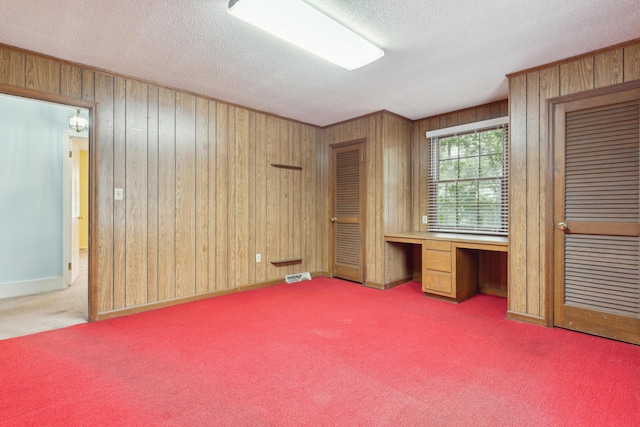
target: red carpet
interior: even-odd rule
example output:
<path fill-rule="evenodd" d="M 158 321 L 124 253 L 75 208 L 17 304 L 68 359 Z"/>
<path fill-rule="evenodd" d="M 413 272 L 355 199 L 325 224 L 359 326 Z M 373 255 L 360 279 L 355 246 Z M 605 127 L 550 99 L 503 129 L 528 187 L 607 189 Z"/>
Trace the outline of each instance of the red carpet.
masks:
<path fill-rule="evenodd" d="M 28 336 L 0 341 L 0 426 L 394 426 L 640 426 L 640 347 L 559 329 L 551 329 L 505 320 L 506 300 L 481 294 L 459 305 L 425 298 L 414 281 L 385 292 L 334 279 L 319 279 L 230 295 L 140 314 Z"/>

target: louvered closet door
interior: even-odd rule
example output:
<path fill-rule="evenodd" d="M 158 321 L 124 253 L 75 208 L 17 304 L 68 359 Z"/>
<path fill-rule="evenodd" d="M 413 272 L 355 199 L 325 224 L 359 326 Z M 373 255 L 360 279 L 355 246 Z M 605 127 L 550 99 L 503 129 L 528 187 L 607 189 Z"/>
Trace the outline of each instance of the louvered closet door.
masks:
<path fill-rule="evenodd" d="M 555 109 L 554 140 L 555 171 L 554 180 L 554 322 L 557 326 L 640 344 L 640 280 L 639 276 L 640 196 L 640 110 L 639 105 L 640 89 L 616 94 L 556 105 Z"/>
<path fill-rule="evenodd" d="M 333 261 L 332 270 L 334 276 L 357 282 L 363 284 L 364 276 L 364 170 L 363 143 L 333 148 L 334 187 L 332 216 L 333 230 Z"/>

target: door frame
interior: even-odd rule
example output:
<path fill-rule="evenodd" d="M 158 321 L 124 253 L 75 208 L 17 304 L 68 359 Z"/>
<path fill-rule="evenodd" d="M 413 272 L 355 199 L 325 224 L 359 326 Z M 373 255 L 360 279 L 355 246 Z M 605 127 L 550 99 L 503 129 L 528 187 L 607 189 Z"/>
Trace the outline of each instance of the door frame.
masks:
<path fill-rule="evenodd" d="M 555 225 L 554 221 L 555 215 L 554 203 L 555 197 L 555 138 L 555 121 L 556 107 L 559 105 L 627 91 L 640 88 L 640 80 L 628 82 L 572 94 L 547 99 L 547 116 L 542 119 L 547 121 L 548 140 L 546 146 L 547 154 L 546 195 L 545 199 L 546 205 L 546 220 L 543 225 L 546 231 L 544 241 L 545 249 L 545 287 L 544 292 L 545 314 L 544 325 L 553 328 L 555 321 L 554 317 L 555 307 L 554 297 L 556 289 L 554 260 L 555 256 L 554 241 Z"/>
<path fill-rule="evenodd" d="M 330 218 L 335 216 L 336 179 L 335 149 L 343 148 L 354 145 L 362 144 L 362 158 L 359 169 L 360 173 L 360 187 L 359 191 L 360 217 L 360 228 L 361 232 L 360 241 L 362 269 L 362 284 L 366 283 L 366 211 L 367 205 L 366 201 L 367 189 L 367 181 L 366 164 L 367 158 L 366 154 L 367 138 L 359 138 L 361 139 L 352 140 L 338 143 L 330 144 L 331 151 L 330 168 L 330 183 L 329 187 L 330 195 Z M 334 278 L 335 270 L 335 250 L 336 228 L 329 218 L 330 222 L 329 275 Z"/>
<path fill-rule="evenodd" d="M 64 201 L 63 206 L 65 210 L 63 217 L 68 221 L 64 222 L 63 227 L 69 227 L 63 236 L 69 239 L 63 244 L 64 248 L 64 253 L 68 254 L 68 260 L 63 260 L 63 271 L 68 272 L 67 283 L 69 287 L 75 280 L 79 273 L 79 254 L 80 250 L 79 241 L 79 235 L 80 205 L 82 198 L 76 185 L 79 186 L 80 175 L 78 170 L 80 154 L 81 151 L 88 151 L 88 138 L 83 136 L 79 137 L 77 132 L 70 130 L 63 130 L 64 161 L 64 183 L 63 187 Z M 74 204 L 74 200 L 77 204 L 77 212 L 73 211 Z M 72 262 L 72 268 L 68 270 L 67 262 Z M 83 142 L 73 141 L 76 139 L 87 140 Z M 86 150 L 80 149 L 86 147 Z M 74 179 L 76 174 L 79 175 Z"/>
<path fill-rule="evenodd" d="M 98 147 L 96 125 L 97 104 L 96 102 L 23 88 L 0 84 L 0 94 L 2 94 L 68 106 L 74 108 L 80 108 L 88 110 L 88 135 L 89 157 L 89 207 L 88 220 L 89 234 L 88 257 L 88 321 L 96 321 L 98 316 L 97 245 L 98 227 L 96 202 L 97 198 L 97 183 Z"/>

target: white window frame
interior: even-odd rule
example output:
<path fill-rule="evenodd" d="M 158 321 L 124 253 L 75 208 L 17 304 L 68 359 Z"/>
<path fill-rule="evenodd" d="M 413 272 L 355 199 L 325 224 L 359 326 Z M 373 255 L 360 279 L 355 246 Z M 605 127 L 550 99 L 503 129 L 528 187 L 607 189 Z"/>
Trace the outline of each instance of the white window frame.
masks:
<path fill-rule="evenodd" d="M 429 200 L 428 219 L 429 231 L 462 233 L 508 235 L 508 197 L 509 163 L 509 133 L 508 128 L 509 118 L 508 116 L 430 131 L 426 132 L 426 136 L 429 143 L 430 157 L 428 176 Z M 438 224 L 438 198 L 437 191 L 439 180 L 437 176 L 437 170 L 439 162 L 439 151 L 434 151 L 439 138 L 456 136 L 469 133 L 489 130 L 503 127 L 506 132 L 503 147 L 503 174 L 501 180 L 503 189 L 501 193 L 501 223 L 497 228 L 469 227 L 459 227 L 457 221 L 455 226 Z"/>

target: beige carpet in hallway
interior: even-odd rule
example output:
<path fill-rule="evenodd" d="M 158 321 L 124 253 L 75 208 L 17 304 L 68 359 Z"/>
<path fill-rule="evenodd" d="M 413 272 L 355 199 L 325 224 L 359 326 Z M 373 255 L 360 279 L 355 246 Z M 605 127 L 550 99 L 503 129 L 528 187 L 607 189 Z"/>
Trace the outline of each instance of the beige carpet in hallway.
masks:
<path fill-rule="evenodd" d="M 88 316 L 88 259 L 86 251 L 80 253 L 80 268 L 78 277 L 68 289 L 28 296 L 0 299 L 0 340 L 50 330 L 56 329 L 87 322 Z"/>

